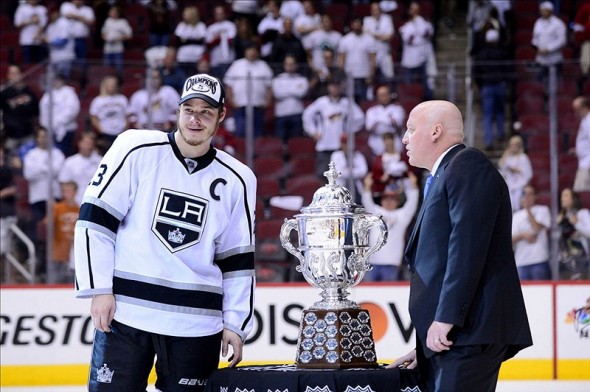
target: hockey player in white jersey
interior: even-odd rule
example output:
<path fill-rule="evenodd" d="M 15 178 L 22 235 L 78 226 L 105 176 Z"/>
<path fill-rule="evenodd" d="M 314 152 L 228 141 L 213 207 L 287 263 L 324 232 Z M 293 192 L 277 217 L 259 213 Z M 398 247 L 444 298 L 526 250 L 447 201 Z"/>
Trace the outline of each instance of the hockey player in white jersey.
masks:
<path fill-rule="evenodd" d="M 202 391 L 209 375 L 219 364 L 219 351 L 234 366 L 241 361 L 243 342 L 253 326 L 254 262 L 254 217 L 256 178 L 249 168 L 226 153 L 212 147 L 210 142 L 226 113 L 223 87 L 218 79 L 204 73 L 186 79 L 178 109 L 178 130 L 168 133 L 145 130 L 129 130 L 121 134 L 106 154 L 85 193 L 75 233 L 76 297 L 92 298 L 91 313 L 96 329 L 88 383 L 89 391 L 145 391 L 149 374 L 156 356 L 156 388 L 162 391 Z"/>

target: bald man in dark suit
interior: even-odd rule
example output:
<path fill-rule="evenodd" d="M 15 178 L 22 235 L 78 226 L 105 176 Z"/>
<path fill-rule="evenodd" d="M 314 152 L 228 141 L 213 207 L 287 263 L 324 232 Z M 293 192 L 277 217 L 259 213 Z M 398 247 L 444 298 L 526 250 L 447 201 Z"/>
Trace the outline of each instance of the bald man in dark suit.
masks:
<path fill-rule="evenodd" d="M 427 191 L 414 228 L 406 247 L 405 258 L 411 277 L 409 308 L 412 321 L 416 329 L 416 349 L 389 366 L 394 367 L 405 363 L 408 368 L 419 368 L 423 391 L 450 392 L 491 392 L 495 390 L 501 363 L 532 343 L 531 335 L 514 258 L 511 237 L 511 206 L 507 186 L 496 168 L 485 155 L 478 150 L 463 145 L 463 120 L 460 112 L 454 104 L 446 101 L 426 101 L 416 106 L 408 116 L 407 129 L 403 139 L 411 165 L 429 170 L 431 175 L 426 184 Z"/>

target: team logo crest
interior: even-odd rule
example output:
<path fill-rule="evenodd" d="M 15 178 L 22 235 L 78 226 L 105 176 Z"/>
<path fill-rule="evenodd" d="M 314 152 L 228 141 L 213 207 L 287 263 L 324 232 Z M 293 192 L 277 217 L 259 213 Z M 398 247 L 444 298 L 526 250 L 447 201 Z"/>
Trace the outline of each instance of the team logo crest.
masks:
<path fill-rule="evenodd" d="M 206 220 L 208 208 L 208 200 L 195 196 L 166 189 L 162 189 L 159 196 L 152 226 L 152 231 L 162 242 L 169 250 L 173 253 L 193 245 L 199 243 Z"/>
<path fill-rule="evenodd" d="M 97 372 L 97 382 L 104 383 L 111 383 L 114 373 L 114 371 L 112 371 L 108 368 L 106 362 Z"/>

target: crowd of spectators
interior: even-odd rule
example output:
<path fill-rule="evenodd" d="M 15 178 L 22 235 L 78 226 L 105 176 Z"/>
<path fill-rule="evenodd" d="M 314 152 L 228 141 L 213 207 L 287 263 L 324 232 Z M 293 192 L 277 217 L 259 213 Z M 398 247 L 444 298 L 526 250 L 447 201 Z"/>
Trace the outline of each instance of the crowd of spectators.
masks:
<path fill-rule="evenodd" d="M 409 211 L 415 211 L 418 197 L 413 190 L 420 185 L 421 178 L 407 180 L 415 174 L 409 171 L 401 140 L 408 111 L 399 102 L 397 91 L 404 84 L 421 85 L 420 101 L 434 98 L 437 69 L 435 40 L 437 16 L 430 1 L 357 1 L 367 13 L 349 15 L 344 19 L 326 10 L 338 1 L 285 0 L 214 2 L 210 17 L 202 18 L 203 9 L 190 2 L 167 0 L 144 0 L 135 2 L 74 0 L 49 2 L 27 0 L 15 8 L 12 24 L 19 30 L 20 57 L 25 66 L 47 59 L 54 73 L 53 84 L 39 97 L 22 79 L 21 66 L 7 67 L 6 87 L 2 87 L 3 168 L 13 167 L 28 183 L 33 238 L 37 240 L 38 226 L 46 224 L 48 199 L 62 200 L 63 184 L 77 188 L 68 206 L 80 205 L 80 199 L 100 160 L 118 134 L 130 128 L 175 129 L 175 114 L 183 81 L 192 73 L 209 72 L 224 81 L 231 118 L 222 125 L 215 146 L 235 154 L 238 140 L 247 134 L 248 105 L 252 105 L 254 137 L 275 136 L 287 147 L 290 139 L 308 137 L 315 142 L 315 176 L 322 178 L 330 160 L 337 163 L 343 185 L 353 184 L 358 203 L 366 204 L 403 222 L 403 231 L 396 227 L 395 236 L 405 235 Z M 513 70 L 506 62 L 515 58 L 514 17 L 509 1 L 469 1 L 467 21 L 474 38 L 469 54 L 474 59 L 474 78 L 483 104 L 484 149 L 506 148 L 497 165 L 509 186 L 514 213 L 522 223 L 519 229 L 544 234 L 549 227 L 535 224 L 536 201 L 531 196 L 534 173 L 521 136 L 515 135 L 505 142 L 512 130 L 504 128 L 508 120 L 504 103 L 514 85 Z M 530 44 L 536 48 L 535 67 L 547 90 L 548 67 L 555 64 L 560 75 L 567 30 L 552 1 L 539 2 L 539 16 L 531 32 Z M 150 63 L 141 87 L 122 90 L 130 82 L 124 67 L 127 55 L 138 38 L 129 5 L 144 7 L 147 24 L 143 63 Z M 584 6 L 576 13 L 573 28 L 581 47 L 580 55 L 582 75 L 588 75 L 590 46 L 586 26 L 590 8 Z M 99 91 L 92 90 L 87 68 L 92 61 L 101 61 L 110 71 L 101 76 Z M 366 134 L 366 149 L 354 151 L 352 165 L 348 165 L 348 140 L 357 133 Z M 588 103 L 576 101 L 581 122 L 587 125 Z M 528 234 L 516 234 L 515 247 L 530 249 Z M 8 201 L 14 200 L 13 181 L 2 175 Z M 395 270 L 383 274 L 403 279 L 396 256 Z M 80 129 L 79 115 L 88 115 L 87 129 Z M 580 157 L 582 172 L 588 181 L 587 159 Z M 53 276 L 69 276 L 66 270 L 46 271 Z M 100 48 L 100 56 L 92 58 L 93 48 Z M 82 107 L 81 98 L 89 101 L 88 109 Z M 579 139 L 575 146 L 585 145 L 587 139 Z M 542 248 L 547 241 L 535 236 Z M 272 112 L 272 123 L 268 125 L 268 112 Z M 52 144 L 46 139 L 51 128 Z M 21 163 L 9 164 L 14 158 Z"/>

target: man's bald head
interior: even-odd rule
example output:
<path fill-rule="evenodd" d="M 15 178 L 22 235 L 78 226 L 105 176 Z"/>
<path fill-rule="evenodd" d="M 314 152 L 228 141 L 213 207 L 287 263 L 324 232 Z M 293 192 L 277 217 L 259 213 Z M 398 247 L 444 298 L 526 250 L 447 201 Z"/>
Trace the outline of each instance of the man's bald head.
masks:
<path fill-rule="evenodd" d="M 450 102 L 439 100 L 427 101 L 418 105 L 410 112 L 407 125 L 407 131 L 402 141 L 406 145 L 410 162 L 413 166 L 425 168 L 431 170 L 438 157 L 452 146 L 463 142 L 463 123 L 462 116 L 458 108 Z"/>

